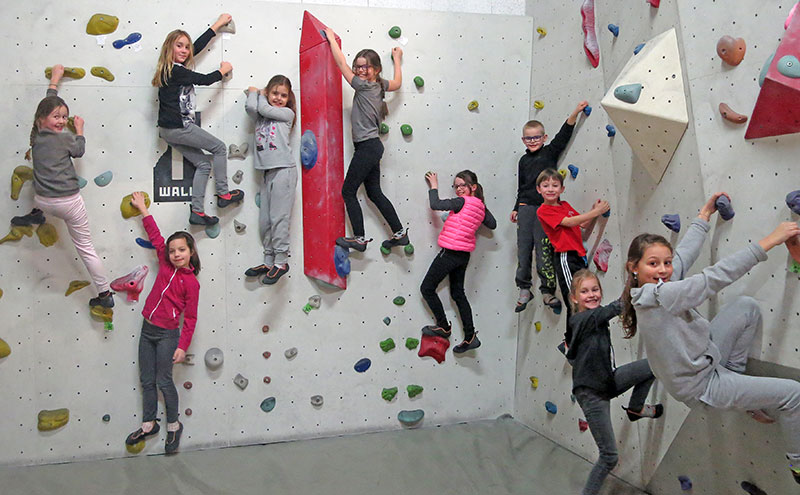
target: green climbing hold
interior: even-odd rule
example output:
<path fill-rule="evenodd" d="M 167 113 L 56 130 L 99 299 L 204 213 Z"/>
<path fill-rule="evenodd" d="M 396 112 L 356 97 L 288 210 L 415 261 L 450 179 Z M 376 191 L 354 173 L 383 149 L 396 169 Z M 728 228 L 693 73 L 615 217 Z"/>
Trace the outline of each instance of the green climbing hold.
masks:
<path fill-rule="evenodd" d="M 94 181 L 97 186 L 102 187 L 106 186 L 112 181 L 113 177 L 113 171 L 109 170 L 99 175 L 94 178 Z"/>
<path fill-rule="evenodd" d="M 423 392 L 423 387 L 418 385 L 412 384 L 406 387 L 409 398 L 413 398 Z"/>
<path fill-rule="evenodd" d="M 479 104 L 477 100 L 473 100 L 469 102 L 467 107 L 469 111 L 473 111 L 478 109 L 479 105 Z"/>
<path fill-rule="evenodd" d="M 415 76 L 413 80 L 415 85 L 417 88 L 421 88 L 424 87 L 424 79 L 420 76 Z"/>
<path fill-rule="evenodd" d="M 114 81 L 115 77 L 110 70 L 104 67 L 100 66 L 95 66 L 90 69 L 91 74 L 99 78 L 105 79 L 110 82 Z"/>
<path fill-rule="evenodd" d="M 11 181 L 11 199 L 18 200 L 21 189 L 25 182 L 33 179 L 33 168 L 24 165 L 20 165 L 13 170 Z"/>
<path fill-rule="evenodd" d="M 39 225 L 36 231 L 37 236 L 40 242 L 43 246 L 48 247 L 52 246 L 56 243 L 58 239 L 58 235 L 56 230 L 53 225 L 48 223 L 43 224 Z"/>
<path fill-rule="evenodd" d="M 11 350 L 9 344 L 1 338 L 0 339 L 0 358 L 4 358 L 10 355 L 11 354 Z M 395 391 L 396 393 L 396 388 Z"/>
<path fill-rule="evenodd" d="M 403 306 L 401 305 L 405 304 L 405 298 L 402 296 L 398 296 L 393 299 L 393 303 L 398 306 Z"/>
<path fill-rule="evenodd" d="M 388 133 L 390 129 L 388 125 L 386 123 L 381 123 L 380 125 L 379 132 L 382 136 L 383 135 Z"/>
<path fill-rule="evenodd" d="M 72 293 L 77 291 L 91 284 L 89 281 L 81 280 L 74 280 L 69 283 L 68 287 L 63 295 L 68 296 Z"/>
<path fill-rule="evenodd" d="M 410 255 L 412 255 L 414 252 L 414 246 L 410 243 L 403 247 L 405 254 Z"/>
<path fill-rule="evenodd" d="M 410 338 L 406 338 L 405 345 L 407 349 L 412 350 L 417 348 L 419 344 L 419 339 L 408 337 Z"/>
<path fill-rule="evenodd" d="M 388 402 L 392 400 L 396 395 L 398 392 L 398 387 L 394 387 L 390 388 L 383 388 L 382 391 L 381 395 L 384 400 Z"/>
<path fill-rule="evenodd" d="M 793 260 L 791 265 L 789 269 L 789 271 L 796 274 L 800 274 L 800 263 L 797 263 L 799 262 Z"/>
<path fill-rule="evenodd" d="M 66 407 L 61 409 L 51 410 L 43 410 L 38 413 L 38 422 L 37 427 L 39 431 L 50 431 L 61 427 L 67 424 L 69 420 L 69 411 Z"/>
<path fill-rule="evenodd" d="M 131 202 L 132 198 L 132 194 L 128 194 L 122 198 L 120 206 L 121 213 L 123 218 L 127 219 L 141 214 L 138 208 L 134 207 Z M 147 192 L 144 193 L 145 206 L 149 208 L 151 204 L 151 201 Z"/>
<path fill-rule="evenodd" d="M 389 255 L 391 253 L 391 249 L 387 247 L 383 246 L 380 247 L 380 252 L 385 255 Z"/>
<path fill-rule="evenodd" d="M 393 26 L 388 32 L 388 33 L 391 38 L 396 39 L 400 37 L 402 33 L 401 27 L 397 26 Z"/>
<path fill-rule="evenodd" d="M 8 241 L 16 241 L 20 240 L 24 236 L 31 237 L 33 233 L 33 226 L 12 226 L 8 235 L 0 239 L 0 244 L 4 243 Z"/>
<path fill-rule="evenodd" d="M 380 342 L 380 348 L 384 351 L 382 352 L 387 352 L 395 348 L 395 343 L 391 337 L 385 340 Z"/>
<path fill-rule="evenodd" d="M 413 132 L 413 131 L 412 127 L 408 124 L 404 124 L 402 125 L 401 126 L 401 132 L 403 136 L 411 136 Z"/>
<path fill-rule="evenodd" d="M 115 31 L 119 23 L 119 19 L 115 16 L 98 13 L 93 15 L 88 22 L 86 28 L 86 33 L 90 35 L 100 35 L 109 34 Z"/>
<path fill-rule="evenodd" d="M 82 79 L 86 75 L 85 69 L 78 67 L 64 67 L 64 72 L 63 77 L 67 77 L 75 79 Z M 50 79 L 52 75 L 52 67 L 47 67 L 45 70 L 45 74 L 46 78 Z"/>
<path fill-rule="evenodd" d="M 139 454 L 144 449 L 145 445 L 145 440 L 142 440 L 132 445 L 125 444 L 127 452 L 131 453 L 132 454 Z"/>

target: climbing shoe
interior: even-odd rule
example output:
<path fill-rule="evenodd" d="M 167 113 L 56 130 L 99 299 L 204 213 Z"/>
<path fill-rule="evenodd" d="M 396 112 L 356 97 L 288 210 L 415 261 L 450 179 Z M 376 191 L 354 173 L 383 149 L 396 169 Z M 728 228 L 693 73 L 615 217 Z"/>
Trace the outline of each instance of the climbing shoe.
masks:
<path fill-rule="evenodd" d="M 517 313 L 524 311 L 526 308 L 528 303 L 533 299 L 533 295 L 530 289 L 524 288 L 520 288 L 520 293 L 516 304 L 515 311 Z"/>
<path fill-rule="evenodd" d="M 106 291 L 100 294 L 96 297 L 90 299 L 89 306 L 100 306 L 106 308 L 113 308 L 114 306 L 113 293 L 110 291 Z"/>
<path fill-rule="evenodd" d="M 232 190 L 227 194 L 228 198 L 221 196 L 217 195 L 217 203 L 218 207 L 222 208 L 226 207 L 231 204 L 241 202 L 244 198 L 244 191 L 237 189 Z"/>
<path fill-rule="evenodd" d="M 390 249 L 396 246 L 404 246 L 409 244 L 408 229 L 404 230 L 406 231 L 401 230 L 393 234 L 392 237 L 382 242 L 382 248 L 391 250 Z"/>
<path fill-rule="evenodd" d="M 373 240 L 371 239 L 368 240 L 363 237 L 354 237 L 350 238 L 346 237 L 340 237 L 335 240 L 336 245 L 349 249 L 354 249 L 360 252 L 364 252 L 367 248 L 367 244 Z"/>
<path fill-rule="evenodd" d="M 160 427 L 158 423 L 159 419 L 155 420 L 153 428 L 148 432 L 144 432 L 142 428 L 140 428 L 128 435 L 125 441 L 126 445 L 134 445 L 137 443 L 146 439 L 146 437 L 152 436 L 158 434 Z"/>
<path fill-rule="evenodd" d="M 643 408 L 641 412 L 635 412 L 623 406 L 621 407 L 625 410 L 629 420 L 633 422 L 637 421 L 643 418 L 650 418 L 654 419 L 658 418 L 663 415 L 664 406 L 660 404 L 652 405 L 646 404 Z"/>
<path fill-rule="evenodd" d="M 165 442 L 165 450 L 166 454 L 174 454 L 178 450 L 183 429 L 183 424 L 179 422 L 179 429 L 173 432 L 168 430 L 167 435 Z"/>
<path fill-rule="evenodd" d="M 477 336 L 476 332 L 469 341 L 465 340 L 461 343 L 457 345 L 452 349 L 455 354 L 460 354 L 473 349 L 480 347 L 481 343 Z"/>
<path fill-rule="evenodd" d="M 262 284 L 268 285 L 272 285 L 276 283 L 281 277 L 289 271 L 289 265 L 287 264 L 283 267 L 276 265 L 272 266 L 266 275 L 262 280 Z"/>
<path fill-rule="evenodd" d="M 549 307 L 553 310 L 556 315 L 560 314 L 562 310 L 562 304 L 560 300 L 556 298 L 553 294 L 545 293 L 542 296 L 544 304 Z"/>
<path fill-rule="evenodd" d="M 446 328 L 441 326 L 433 325 L 428 325 L 422 328 L 422 333 L 428 335 L 441 337 L 449 340 L 451 333 L 451 327 L 449 324 Z"/>
<path fill-rule="evenodd" d="M 18 216 L 12 217 L 11 222 L 11 226 L 23 226 L 40 225 L 45 223 L 45 217 L 42 211 L 38 208 L 34 208 L 31 212 L 23 216 Z"/>
<path fill-rule="evenodd" d="M 204 214 L 200 214 L 192 210 L 190 216 L 189 223 L 193 225 L 203 225 L 208 226 L 217 224 L 220 221 L 217 217 L 209 215 Z"/>
<path fill-rule="evenodd" d="M 263 264 L 257 266 L 249 268 L 245 271 L 245 276 L 250 277 L 254 277 L 262 275 L 268 273 L 271 267 Z"/>

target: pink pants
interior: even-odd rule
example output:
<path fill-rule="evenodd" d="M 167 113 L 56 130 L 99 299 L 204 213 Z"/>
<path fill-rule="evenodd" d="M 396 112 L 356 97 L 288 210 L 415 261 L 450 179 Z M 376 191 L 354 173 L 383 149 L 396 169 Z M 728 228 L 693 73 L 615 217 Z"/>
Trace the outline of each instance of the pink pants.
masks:
<path fill-rule="evenodd" d="M 34 201 L 37 207 L 47 215 L 52 215 L 62 219 L 66 222 L 71 239 L 79 255 L 90 274 L 99 293 L 110 289 L 105 269 L 102 262 L 98 256 L 93 245 L 84 201 L 79 192 L 71 196 L 59 197 L 43 197 L 38 195 L 34 195 Z"/>

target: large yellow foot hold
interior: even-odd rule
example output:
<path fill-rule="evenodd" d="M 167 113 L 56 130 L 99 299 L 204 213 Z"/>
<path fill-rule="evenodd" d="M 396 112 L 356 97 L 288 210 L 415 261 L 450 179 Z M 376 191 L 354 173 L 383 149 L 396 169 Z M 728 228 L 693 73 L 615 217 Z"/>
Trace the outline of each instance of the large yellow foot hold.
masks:
<path fill-rule="evenodd" d="M 144 448 L 145 446 L 145 442 L 146 441 L 142 440 L 133 445 L 130 445 L 126 444 L 126 451 L 132 454 L 137 454 L 141 452 Z"/>
<path fill-rule="evenodd" d="M 86 74 L 85 69 L 78 67 L 64 67 L 64 77 L 67 77 L 75 79 L 79 79 L 84 78 Z M 45 70 L 45 74 L 48 79 L 50 79 L 52 74 L 52 67 L 47 67 Z"/>
<path fill-rule="evenodd" d="M 99 66 L 95 66 L 90 69 L 91 74 L 97 77 L 102 78 L 110 82 L 115 80 L 114 76 L 109 69 Z"/>
<path fill-rule="evenodd" d="M 115 31 L 119 23 L 119 19 L 114 16 L 106 14 L 97 13 L 92 16 L 88 22 L 86 28 L 86 33 L 92 35 L 100 35 L 109 34 Z"/>
<path fill-rule="evenodd" d="M 23 165 L 22 165 L 15 168 L 12 174 L 11 183 L 11 198 L 14 200 L 18 200 L 21 189 L 25 182 L 33 179 L 33 168 Z"/>
<path fill-rule="evenodd" d="M 69 286 L 65 292 L 65 296 L 69 296 L 70 294 L 79 290 L 91 284 L 89 281 L 79 280 L 74 280 L 69 283 Z"/>
<path fill-rule="evenodd" d="M 37 427 L 39 431 L 50 431 L 61 427 L 67 424 L 69 420 L 69 411 L 67 408 L 52 410 L 43 410 L 38 413 L 38 423 Z"/>
<path fill-rule="evenodd" d="M 50 247 L 56 243 L 58 239 L 58 235 L 56 230 L 53 225 L 48 223 L 44 223 L 37 227 L 36 233 L 39 239 L 40 243 L 46 247 Z"/>
<path fill-rule="evenodd" d="M 0 244 L 4 243 L 8 241 L 16 241 L 22 239 L 23 236 L 31 237 L 33 233 L 33 226 L 12 226 L 12 227 L 8 235 L 0 239 Z"/>
<path fill-rule="evenodd" d="M 100 319 L 105 322 L 109 323 L 113 321 L 113 309 L 97 305 L 91 307 L 91 312 L 92 316 Z"/>
<path fill-rule="evenodd" d="M 142 214 L 137 208 L 133 206 L 131 202 L 132 198 L 132 193 L 123 197 L 121 203 L 120 208 L 123 218 L 127 219 Z M 149 208 L 151 204 L 151 201 L 147 192 L 144 192 L 145 205 Z"/>
<path fill-rule="evenodd" d="M 0 359 L 8 356 L 12 353 L 10 347 L 7 342 L 5 342 L 1 337 L 0 340 Z"/>

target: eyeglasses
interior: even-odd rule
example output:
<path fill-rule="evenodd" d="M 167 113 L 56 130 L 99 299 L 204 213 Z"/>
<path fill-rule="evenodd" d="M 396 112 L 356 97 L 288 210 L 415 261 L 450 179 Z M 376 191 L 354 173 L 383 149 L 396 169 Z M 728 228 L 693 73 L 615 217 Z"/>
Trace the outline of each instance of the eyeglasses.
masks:
<path fill-rule="evenodd" d="M 368 64 L 363 64 L 365 65 L 356 65 L 354 68 L 355 71 L 368 71 L 369 68 L 372 67 L 372 66 Z"/>
<path fill-rule="evenodd" d="M 463 188 L 468 188 L 469 186 L 468 184 L 464 183 L 461 183 L 457 184 L 453 184 L 453 189 L 458 190 L 456 189 Z"/>
<path fill-rule="evenodd" d="M 544 137 L 544 135 L 537 135 L 535 136 L 523 136 L 522 138 L 524 142 L 528 143 L 532 143 L 541 141 Z"/>

